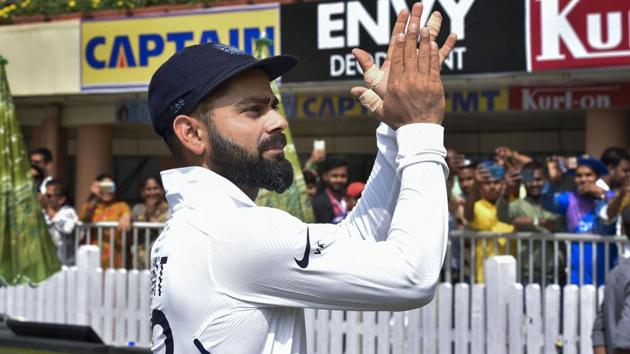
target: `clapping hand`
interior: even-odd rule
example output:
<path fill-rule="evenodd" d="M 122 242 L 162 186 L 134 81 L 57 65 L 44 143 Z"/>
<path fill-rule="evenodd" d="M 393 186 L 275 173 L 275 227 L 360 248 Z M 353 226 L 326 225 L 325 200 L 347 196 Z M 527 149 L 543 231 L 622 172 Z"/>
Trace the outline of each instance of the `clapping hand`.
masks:
<path fill-rule="evenodd" d="M 417 3 L 412 7 L 410 24 L 405 32 L 409 11 L 403 10 L 399 15 L 393 30 L 386 60 L 380 69 L 374 65 L 368 53 L 360 49 L 354 49 L 353 52 L 364 72 L 364 78 L 368 87 L 354 87 L 351 92 L 360 99 L 361 103 L 375 113 L 377 117 L 395 129 L 405 124 L 420 122 L 441 124 L 444 113 L 444 91 L 440 76 L 441 65 L 454 47 L 457 35 L 450 33 L 443 47 L 439 50 L 436 41 L 442 17 L 438 12 L 434 12 L 428 23 L 430 28 L 420 28 L 420 19 L 422 12 L 422 3 Z M 420 48 L 416 47 L 420 35 Z"/>

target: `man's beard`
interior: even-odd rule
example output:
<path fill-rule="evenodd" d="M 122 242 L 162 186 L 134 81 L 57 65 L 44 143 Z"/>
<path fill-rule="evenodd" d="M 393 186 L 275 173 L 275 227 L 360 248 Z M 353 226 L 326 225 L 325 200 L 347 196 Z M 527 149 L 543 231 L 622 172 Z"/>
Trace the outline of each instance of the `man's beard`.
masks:
<path fill-rule="evenodd" d="M 290 162 L 282 156 L 274 159 L 266 159 L 262 157 L 262 151 L 270 147 L 286 144 L 286 137 L 280 133 L 275 134 L 270 138 L 261 142 L 258 147 L 258 154 L 252 154 L 223 136 L 214 127 L 209 126 L 210 144 L 212 149 L 211 160 L 213 171 L 229 180 L 241 189 L 263 188 L 275 192 L 281 193 L 290 187 L 293 181 L 293 168 Z"/>

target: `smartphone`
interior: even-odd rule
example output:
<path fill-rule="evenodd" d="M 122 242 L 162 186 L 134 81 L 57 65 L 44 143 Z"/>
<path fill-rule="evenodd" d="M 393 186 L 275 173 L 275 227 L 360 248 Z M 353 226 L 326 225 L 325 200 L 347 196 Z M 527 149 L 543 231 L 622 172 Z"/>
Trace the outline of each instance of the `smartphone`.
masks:
<path fill-rule="evenodd" d="M 577 157 L 573 156 L 574 157 L 567 157 L 566 160 L 566 167 L 570 170 L 575 170 L 577 167 Z"/>
<path fill-rule="evenodd" d="M 564 159 L 560 158 L 558 159 L 557 160 L 558 168 L 559 170 L 564 172 L 566 171 L 566 167 L 564 161 Z"/>
<path fill-rule="evenodd" d="M 325 151 L 325 140 L 321 139 L 315 139 L 313 142 L 313 150 L 320 150 Z"/>
<path fill-rule="evenodd" d="M 505 174 L 505 172 L 504 168 L 498 165 L 494 164 L 492 164 L 487 168 L 490 175 L 491 179 L 495 179 L 499 180 L 504 178 Z"/>
<path fill-rule="evenodd" d="M 99 188 L 102 193 L 115 193 L 116 189 L 116 186 L 114 182 L 110 181 L 103 181 L 99 183 Z"/>

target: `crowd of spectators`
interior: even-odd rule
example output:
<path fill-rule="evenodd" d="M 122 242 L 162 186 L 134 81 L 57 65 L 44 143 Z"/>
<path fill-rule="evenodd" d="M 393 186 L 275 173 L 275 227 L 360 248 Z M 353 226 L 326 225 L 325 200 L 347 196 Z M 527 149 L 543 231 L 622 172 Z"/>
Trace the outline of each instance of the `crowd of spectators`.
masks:
<path fill-rule="evenodd" d="M 451 172 L 447 184 L 449 203 L 449 230 L 467 230 L 497 233 L 531 232 L 539 234 L 560 233 L 612 235 L 622 235 L 624 231 L 621 214 L 630 207 L 630 156 L 627 150 L 613 147 L 606 149 L 600 158 L 588 155 L 564 157 L 552 156 L 540 161 L 505 147 L 498 147 L 492 159 L 476 161 L 458 153 L 453 149 L 448 149 L 447 162 Z M 142 202 L 132 206 L 117 197 L 117 184 L 114 176 L 104 173 L 95 177 L 87 200 L 78 203 L 76 211 L 70 204 L 67 187 L 63 182 L 50 175 L 53 156 L 46 148 L 37 148 L 30 153 L 31 170 L 51 236 L 63 264 L 70 265 L 74 263 L 75 236 L 74 229 L 79 221 L 87 223 L 107 221 L 116 224 L 101 237 L 101 256 L 103 266 L 125 267 L 123 257 L 139 259 L 138 268 L 147 267 L 146 258 L 153 240 L 157 237 L 157 231 L 139 233 L 137 241 L 131 244 L 131 222 L 165 222 L 170 214 L 159 174 L 142 179 L 139 195 Z M 549 271 L 555 262 L 572 270 L 565 282 L 578 283 L 580 264 L 583 268 L 583 282 L 602 284 L 605 278 L 602 273 L 616 264 L 618 253 L 616 246 L 605 250 L 602 246 L 584 242 L 581 253 L 577 242 L 572 243 L 569 250 L 541 255 L 541 243 L 522 243 L 517 249 L 509 237 L 500 237 L 494 242 L 477 242 L 472 246 L 468 239 L 462 250 L 458 242 L 452 242 L 455 269 L 461 264 L 459 257 L 465 257 L 465 266 L 470 268 L 470 253 L 474 251 L 474 272 L 471 276 L 476 282 L 483 282 L 483 265 L 485 258 L 498 253 L 516 255 L 520 251 L 523 260 L 532 252 L 535 261 L 531 270 L 528 264 L 522 264 L 523 276 L 528 278 L 530 271 L 538 283 L 543 276 L 548 283 L 553 281 L 551 272 L 541 273 L 542 262 Z M 365 186 L 364 181 L 349 181 L 349 162 L 341 156 L 327 155 L 323 150 L 314 149 L 304 166 L 303 173 L 308 195 L 311 199 L 316 223 L 338 223 L 344 219 L 357 203 Z M 80 241 L 94 243 L 99 242 L 95 236 Z M 596 280 L 591 275 L 594 261 L 597 265 Z M 611 261 L 607 268 L 602 265 L 605 259 Z"/>
<path fill-rule="evenodd" d="M 562 157 L 550 156 L 543 161 L 539 161 L 505 147 L 498 147 L 492 160 L 473 161 L 451 149 L 448 150 L 447 162 L 451 171 L 448 183 L 450 224 L 450 230 L 475 230 L 501 234 L 517 232 L 590 234 L 610 236 L 619 236 L 625 233 L 621 215 L 630 205 L 630 155 L 626 149 L 614 147 L 607 148 L 600 158 L 588 155 Z M 516 250 L 515 243 L 506 237 L 493 242 L 477 242 L 474 247 L 475 259 L 475 281 L 483 282 L 483 260 L 496 253 L 522 255 L 533 253 L 536 260 L 533 269 L 529 270 L 526 263 L 523 268 L 526 278 L 531 270 L 538 281 L 544 276 L 550 282 L 551 272 L 540 273 L 542 262 L 548 265 L 545 269 L 552 270 L 554 260 L 570 268 L 568 283 L 603 284 L 605 271 L 616 264 L 619 251 L 627 254 L 627 250 L 618 250 L 614 244 L 606 250 L 603 244 L 571 242 L 568 250 L 562 250 L 554 255 L 549 251 L 543 260 L 540 242 L 532 249 L 528 249 L 526 242 L 521 244 L 520 251 Z M 604 263 L 607 259 L 610 263 L 607 268 Z M 581 266 L 583 279 L 579 279 Z M 570 254 L 569 260 L 563 258 Z"/>
<path fill-rule="evenodd" d="M 138 259 L 138 268 L 147 268 L 146 256 L 152 243 L 158 234 L 155 230 L 138 234 L 137 242 L 132 242 L 131 230 L 132 222 L 165 222 L 169 215 L 169 209 L 165 199 L 165 192 L 159 175 L 148 176 L 142 180 L 139 195 L 142 201 L 132 207 L 126 202 L 118 199 L 116 178 L 108 173 L 103 173 L 95 177 L 90 189 L 89 197 L 75 209 L 72 205 L 66 184 L 50 175 L 50 169 L 53 159 L 51 152 L 45 148 L 38 148 L 30 152 L 31 172 L 51 238 L 56 247 L 58 256 L 63 265 L 71 265 L 75 264 L 76 242 L 75 228 L 79 223 L 114 222 L 115 227 L 104 230 L 99 237 L 96 231 L 88 236 L 86 230 L 81 235 L 79 242 L 96 244 L 100 241 L 102 266 L 119 268 L 129 266 L 130 262 L 123 263 L 124 255 Z M 122 237 L 124 232 L 126 237 Z"/>

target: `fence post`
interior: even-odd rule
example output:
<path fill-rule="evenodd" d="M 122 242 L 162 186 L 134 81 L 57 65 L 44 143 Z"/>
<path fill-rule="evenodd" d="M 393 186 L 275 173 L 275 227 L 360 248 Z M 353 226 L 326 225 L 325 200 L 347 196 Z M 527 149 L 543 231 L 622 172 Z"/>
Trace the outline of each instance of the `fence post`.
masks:
<path fill-rule="evenodd" d="M 127 319 L 127 342 L 132 341 L 136 343 L 140 343 L 139 332 L 139 323 L 143 323 L 140 318 L 144 315 L 140 312 L 139 300 L 140 272 L 136 269 L 133 270 L 129 271 L 127 280 L 128 298 L 125 311 Z M 148 297 L 148 294 L 142 292 L 142 296 Z"/>
<path fill-rule="evenodd" d="M 511 256 L 494 256 L 486 260 L 484 264 L 484 274 L 487 288 L 486 293 L 487 341 L 488 352 L 495 354 L 507 354 L 507 327 L 508 323 L 507 318 L 507 314 L 509 294 L 515 283 L 516 279 L 516 260 Z"/>
<path fill-rule="evenodd" d="M 103 341 L 107 344 L 113 344 L 114 338 L 114 309 L 115 285 L 116 270 L 113 268 L 108 268 L 104 273 L 103 297 L 103 306 L 101 307 L 102 311 L 102 317 L 104 322 L 103 327 Z"/>
<path fill-rule="evenodd" d="M 375 354 L 375 342 L 376 312 L 372 311 L 366 311 L 362 313 L 362 324 L 361 328 L 362 338 L 362 353 L 369 354 Z M 329 353 L 329 351 L 325 353 Z"/>
<path fill-rule="evenodd" d="M 29 287 L 26 289 L 25 300 L 27 304 L 25 318 L 30 321 L 35 321 L 37 313 L 37 293 L 35 287 Z M 3 312 L 0 305 L 0 313 L 4 313 Z"/>
<path fill-rule="evenodd" d="M 455 354 L 468 354 L 469 332 L 469 325 L 470 318 L 469 314 L 470 309 L 469 305 L 470 299 L 470 289 L 468 284 L 464 283 L 459 283 L 455 285 L 455 314 L 454 312 L 455 320 L 455 328 L 454 339 L 455 343 L 454 348 Z"/>
<path fill-rule="evenodd" d="M 316 349 L 318 354 L 322 354 L 329 353 L 329 315 L 331 311 L 327 310 L 320 309 L 316 311 Z"/>
<path fill-rule="evenodd" d="M 471 314 L 471 354 L 486 354 L 486 329 L 485 304 L 486 288 L 484 284 L 473 284 L 472 291 Z"/>
<path fill-rule="evenodd" d="M 357 354 L 360 352 L 359 335 L 360 322 L 359 318 L 360 316 L 360 312 L 354 311 L 346 311 L 346 342 L 347 346 L 346 351 L 347 354 Z"/>
<path fill-rule="evenodd" d="M 67 270 L 66 279 L 66 297 L 67 301 L 66 310 L 66 324 L 77 324 L 77 310 L 78 306 L 77 301 L 77 291 L 78 287 L 77 282 L 77 276 L 78 274 L 77 267 L 71 267 Z"/>
<path fill-rule="evenodd" d="M 63 266 L 61 271 L 56 274 L 51 280 L 53 280 L 55 285 L 55 295 L 54 318 L 54 323 L 67 323 L 66 312 L 67 301 L 66 290 L 66 285 L 68 269 L 66 266 Z"/>
<path fill-rule="evenodd" d="M 306 332 L 307 348 L 307 354 L 314 354 L 315 336 L 315 311 L 317 310 L 311 309 L 304 309 L 305 325 Z"/>
<path fill-rule="evenodd" d="M 453 297 L 453 291 L 451 283 L 443 283 L 438 286 L 438 296 L 437 298 L 439 311 L 438 312 L 438 353 L 443 354 L 451 354 L 452 350 L 452 319 Z"/>
<path fill-rule="evenodd" d="M 526 328 L 524 320 L 523 309 L 523 288 L 521 283 L 515 283 L 508 294 L 508 334 L 509 332 L 508 341 L 509 354 L 522 354 L 524 351 L 523 335 Z"/>
<path fill-rule="evenodd" d="M 545 314 L 544 319 L 544 354 L 554 354 L 558 353 L 556 345 L 560 338 L 560 311 L 561 307 L 560 300 L 560 286 L 555 284 L 545 287 L 544 307 Z"/>
<path fill-rule="evenodd" d="M 581 287 L 580 292 L 580 302 L 579 306 L 580 310 L 580 353 L 587 353 L 593 350 L 591 336 L 594 321 L 596 313 L 596 288 L 592 285 L 586 285 Z"/>
<path fill-rule="evenodd" d="M 563 293 L 564 296 L 563 301 L 563 335 L 564 341 L 563 354 L 577 354 L 578 350 L 577 346 L 578 324 L 578 313 L 579 309 L 578 296 L 578 285 L 565 285 Z"/>
<path fill-rule="evenodd" d="M 404 353 L 404 344 L 405 340 L 404 329 L 404 312 L 393 312 L 392 342 L 393 351 L 391 352 L 394 354 L 400 354 Z"/>
<path fill-rule="evenodd" d="M 140 290 L 140 312 L 142 317 L 140 319 L 140 341 L 141 345 L 147 346 L 151 346 L 151 341 L 150 314 L 150 299 L 149 295 L 150 289 L 150 271 L 148 270 L 141 271 L 140 280 L 141 285 Z"/>
<path fill-rule="evenodd" d="M 543 335 L 542 328 L 541 296 L 541 290 L 539 284 L 528 284 L 525 289 L 526 305 L 527 327 L 526 332 L 527 354 L 541 354 L 541 350 L 543 347 L 543 342 L 541 339 Z"/>
<path fill-rule="evenodd" d="M 35 307 L 36 307 L 35 311 L 36 315 L 34 321 L 41 322 L 45 322 L 45 314 L 46 308 L 45 303 L 46 295 L 45 291 L 45 287 L 40 285 L 34 289 L 35 291 L 35 300 L 36 302 Z"/>
<path fill-rule="evenodd" d="M 15 310 L 14 311 L 14 316 L 24 318 L 26 313 L 25 308 L 25 297 L 26 285 L 18 285 L 12 287 L 15 289 L 14 294 L 14 298 L 13 302 Z M 52 311 L 52 308 L 49 310 Z"/>
<path fill-rule="evenodd" d="M 330 347 L 330 354 L 343 354 L 343 317 L 344 311 L 331 311 L 331 324 Z"/>
<path fill-rule="evenodd" d="M 421 308 L 418 308 L 405 312 L 407 319 L 406 340 L 407 338 L 407 353 L 420 353 L 421 342 L 426 334 L 427 328 L 423 322 L 422 317 L 423 313 Z"/>
<path fill-rule="evenodd" d="M 135 313 L 128 311 L 128 307 L 127 303 L 132 301 L 134 301 L 126 297 L 130 295 L 127 288 L 127 282 L 128 274 L 126 269 L 117 269 L 115 275 L 115 287 L 114 298 L 115 302 L 114 307 L 106 309 L 114 313 L 114 318 L 115 333 L 114 342 L 115 344 L 121 346 L 125 346 L 130 339 L 129 335 L 129 328 L 133 322 L 132 320 Z"/>
<path fill-rule="evenodd" d="M 390 353 L 390 335 L 391 333 L 390 322 L 392 315 L 392 313 L 388 311 L 378 311 L 377 314 L 377 328 L 378 334 L 377 353 Z"/>

